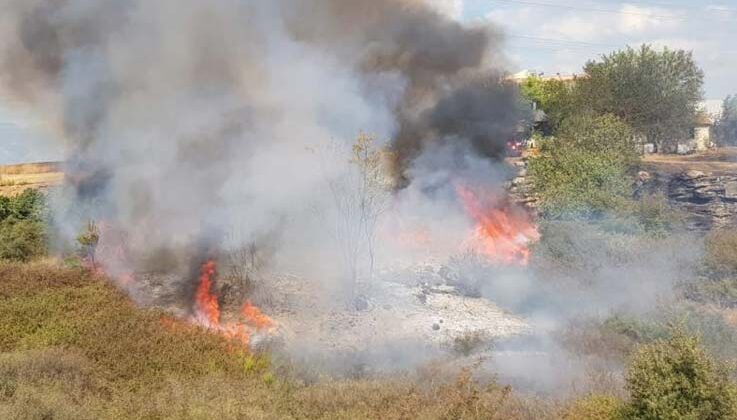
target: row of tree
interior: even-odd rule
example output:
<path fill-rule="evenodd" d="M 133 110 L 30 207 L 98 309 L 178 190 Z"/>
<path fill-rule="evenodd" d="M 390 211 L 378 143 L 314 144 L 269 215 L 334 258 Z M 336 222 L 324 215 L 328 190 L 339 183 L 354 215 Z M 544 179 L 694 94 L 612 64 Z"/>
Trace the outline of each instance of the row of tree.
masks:
<path fill-rule="evenodd" d="M 593 115 L 613 115 L 629 125 L 639 137 L 652 144 L 660 151 L 672 148 L 677 141 L 686 139 L 698 116 L 699 104 L 703 97 L 702 90 L 704 74 L 694 61 L 692 53 L 681 50 L 664 49 L 659 51 L 648 45 L 644 45 L 638 49 L 629 48 L 604 56 L 600 60 L 587 62 L 582 73 L 573 83 L 567 81 L 532 77 L 522 85 L 523 95 L 535 103 L 548 117 L 549 131 L 554 133 L 568 118 L 584 114 Z"/>
<path fill-rule="evenodd" d="M 679 142 L 691 138 L 693 129 L 704 111 L 700 109 L 704 72 L 696 65 L 691 52 L 667 49 L 657 50 L 646 44 L 638 48 L 627 48 L 586 63 L 582 74 L 571 80 L 532 76 L 521 85 L 523 97 L 535 104 L 547 117 L 534 134 L 540 147 L 540 155 L 531 160 L 530 167 L 534 186 L 540 198 L 544 213 L 558 217 L 566 215 L 589 216 L 624 210 L 629 213 L 633 208 L 633 185 L 639 158 L 635 150 L 644 144 L 653 144 L 658 152 L 674 151 Z M 720 145 L 737 145 L 737 96 L 725 99 L 721 118 L 715 122 L 713 139 Z"/>

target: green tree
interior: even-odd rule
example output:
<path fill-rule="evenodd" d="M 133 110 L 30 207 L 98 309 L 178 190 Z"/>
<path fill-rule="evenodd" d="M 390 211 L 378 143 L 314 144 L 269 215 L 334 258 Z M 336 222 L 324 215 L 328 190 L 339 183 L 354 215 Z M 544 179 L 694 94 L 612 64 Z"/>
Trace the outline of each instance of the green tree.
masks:
<path fill-rule="evenodd" d="M 542 210 L 549 216 L 558 217 L 595 215 L 621 207 L 632 198 L 632 173 L 639 160 L 634 143 L 632 130 L 618 118 L 610 115 L 598 117 L 583 115 L 570 118 L 561 126 L 556 137 L 547 139 L 542 142 L 540 155 L 530 160 L 530 173 L 532 177 L 534 190 L 540 197 Z"/>
<path fill-rule="evenodd" d="M 591 61 L 585 67 L 585 75 L 577 84 L 577 99 L 580 105 L 599 115 L 608 114 L 616 115 L 628 124 L 649 143 L 653 143 L 659 152 L 663 152 L 673 147 L 678 140 L 686 139 L 696 119 L 698 104 L 702 98 L 703 72 L 695 63 L 691 52 L 665 48 L 659 52 L 648 45 L 643 45 L 639 49 L 629 48 L 602 57 L 600 61 Z"/>
<path fill-rule="evenodd" d="M 734 419 L 737 414 L 735 387 L 730 381 L 726 367 L 713 359 L 702 347 L 698 339 L 688 336 L 678 330 L 668 339 L 662 339 L 640 347 L 634 354 L 626 375 L 626 385 L 630 395 L 630 400 L 624 411 L 625 417 L 630 419 L 687 420 L 707 420 Z"/>
<path fill-rule="evenodd" d="M 538 109 L 543 111 L 548 118 L 548 122 L 553 129 L 559 125 L 569 116 L 573 114 L 575 109 L 574 91 L 574 85 L 561 80 L 553 79 L 544 79 L 538 76 L 530 76 L 521 86 L 521 93 L 527 99 L 535 103 Z"/>
<path fill-rule="evenodd" d="M 723 101 L 722 113 L 715 125 L 715 136 L 718 143 L 722 145 L 733 145 L 737 144 L 737 96 L 729 96 Z"/>

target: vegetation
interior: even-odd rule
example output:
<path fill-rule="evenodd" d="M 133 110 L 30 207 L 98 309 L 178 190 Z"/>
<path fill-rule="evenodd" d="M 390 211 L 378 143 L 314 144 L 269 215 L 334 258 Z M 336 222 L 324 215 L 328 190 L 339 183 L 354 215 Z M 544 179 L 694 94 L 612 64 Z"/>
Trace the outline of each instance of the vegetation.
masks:
<path fill-rule="evenodd" d="M 737 145 L 737 95 L 733 96 L 729 96 L 724 100 L 720 117 L 715 123 L 714 132 L 717 143 L 721 145 Z"/>
<path fill-rule="evenodd" d="M 369 279 L 373 276 L 377 227 L 380 216 L 385 212 L 388 206 L 392 184 L 386 174 L 390 158 L 389 153 L 376 145 L 376 140 L 372 135 L 360 134 L 351 147 L 349 153 L 349 168 L 346 174 L 336 177 L 332 174 L 326 176 L 326 186 L 333 203 L 333 209 L 338 216 L 328 229 L 341 253 L 341 260 L 346 277 L 350 279 L 346 293 L 349 305 L 356 304 L 359 273 L 365 265 Z M 344 145 L 335 143 L 326 160 L 326 166 L 330 166 L 332 160 L 345 159 L 346 151 Z"/>
<path fill-rule="evenodd" d="M 84 259 L 85 259 L 94 266 L 95 264 L 95 254 L 100 238 L 100 232 L 98 226 L 93 220 L 89 220 L 84 231 L 77 236 L 77 242 L 80 247 L 80 253 Z"/>
<path fill-rule="evenodd" d="M 575 91 L 572 85 L 564 81 L 556 79 L 546 79 L 536 76 L 532 76 L 525 81 L 521 86 L 521 94 L 527 99 L 535 103 L 538 109 L 544 112 L 548 119 L 548 124 L 554 128 L 559 126 L 565 119 L 573 114 L 575 110 Z"/>
<path fill-rule="evenodd" d="M 737 307 L 737 230 L 729 230 L 725 229 L 712 232 L 708 234 L 705 240 L 703 268 L 703 275 L 686 285 L 684 289 L 686 296 L 693 301 L 710 304 L 714 304 L 720 307 L 731 308 Z"/>
<path fill-rule="evenodd" d="M 41 258 L 46 254 L 46 205 L 41 194 L 30 190 L 0 203 L 0 418 L 76 419 L 117 418 L 326 418 L 549 419 L 724 419 L 737 417 L 737 391 L 724 360 L 737 359 L 737 330 L 728 310 L 737 306 L 737 232 L 723 231 L 708 235 L 703 258 L 670 252 L 687 248 L 679 236 L 670 234 L 681 224 L 662 195 L 635 196 L 633 185 L 639 162 L 638 145 L 643 138 L 664 150 L 683 135 L 693 119 L 703 77 L 689 53 L 644 47 L 616 52 L 586 66 L 585 75 L 574 83 L 531 77 L 521 90 L 549 116 L 553 136 L 542 138 L 539 156 L 531 158 L 529 170 L 544 213 L 540 225 L 542 239 L 533 249 L 531 269 L 545 274 L 545 283 L 513 286 L 538 290 L 501 294 L 494 299 L 507 309 L 544 316 L 549 306 L 577 304 L 576 299 L 598 293 L 596 304 L 622 299 L 600 310 L 601 318 L 577 318 L 560 333 L 559 345 L 578 358 L 605 364 L 614 378 L 606 386 L 581 386 L 569 401 L 524 396 L 492 380 L 474 380 L 473 369 L 450 374 L 437 365 L 391 377 L 305 380 L 294 372 L 298 367 L 264 353 L 253 353 L 223 337 L 181 321 L 159 310 L 138 308 L 94 270 Z M 392 186 L 384 175 L 388 158 L 369 135 L 360 135 L 350 151 L 351 176 L 326 180 L 340 221 L 329 228 L 341 252 L 351 284 L 350 303 L 357 307 L 356 284 L 364 257 L 371 278 L 377 223 L 387 207 Z M 250 243 L 226 256 L 223 284 L 240 293 L 231 299 L 239 304 L 261 277 L 269 249 Z M 651 313 L 627 312 L 635 293 L 663 287 L 648 280 L 650 266 L 668 260 L 668 281 L 683 287 L 684 296 L 664 297 L 665 302 Z M 449 264 L 463 275 L 456 289 L 478 298 L 489 284 L 489 270 L 471 256 L 460 256 Z M 450 349 L 465 359 L 491 346 L 487 336 L 472 332 L 455 339 Z M 92 221 L 77 239 L 84 258 L 93 259 L 101 235 Z M 717 130 L 724 140 L 732 137 L 737 99 L 728 98 Z M 682 283 L 680 266 L 699 267 L 699 278 Z M 617 297 L 599 296 L 630 288 Z M 636 273 L 637 280 L 624 279 L 623 273 Z M 549 292 L 566 286 L 570 294 Z M 683 329 L 668 328 L 677 320 Z M 157 254 L 156 263 L 170 259 Z"/>
<path fill-rule="evenodd" d="M 530 173 L 534 180 L 534 186 L 542 201 L 541 206 L 546 215 L 556 217 L 573 217 L 599 215 L 608 210 L 623 207 L 632 195 L 632 172 L 638 160 L 633 141 L 633 134 L 630 128 L 619 119 L 613 116 L 592 117 L 588 116 L 579 116 L 568 120 L 561 126 L 556 137 L 545 140 L 541 146 L 541 155 L 530 160 Z"/>
<path fill-rule="evenodd" d="M 644 345 L 635 353 L 626 376 L 627 388 L 630 393 L 630 399 L 624 411 L 625 418 L 638 419 L 730 419 L 737 417 L 737 401 L 735 391 L 735 385 L 730 382 L 727 368 L 709 356 L 701 346 L 698 340 L 677 331 L 671 338 Z"/>
<path fill-rule="evenodd" d="M 600 61 L 591 61 L 584 67 L 585 75 L 577 85 L 577 99 L 581 105 L 599 115 L 608 114 L 616 115 L 629 125 L 649 143 L 655 144 L 658 151 L 665 151 L 674 146 L 674 142 L 688 138 L 688 133 L 695 121 L 698 103 L 702 98 L 703 72 L 695 63 L 691 53 L 681 50 L 676 51 L 665 48 L 661 51 L 657 51 L 648 45 L 644 45 L 637 49 L 629 48 L 602 57 Z"/>
<path fill-rule="evenodd" d="M 472 380 L 469 371 L 454 380 L 431 368 L 419 378 L 343 380 L 306 384 L 290 377 L 288 367 L 270 361 L 266 354 L 251 354 L 222 337 L 174 319 L 159 311 L 138 308 L 106 281 L 78 268 L 66 268 L 55 263 L 42 261 L 31 263 L 0 263 L 0 381 L 0 418 L 46 419 L 151 418 L 173 419 L 190 418 L 393 418 L 514 419 L 553 418 L 554 411 L 540 404 L 534 406 L 511 394 L 510 389 L 494 384 L 483 385 Z M 426 387 L 417 387 L 417 383 L 433 383 Z"/>
<path fill-rule="evenodd" d="M 46 253 L 47 231 L 45 223 L 46 213 L 46 206 L 43 194 L 34 190 L 28 189 L 22 193 L 13 197 L 0 196 L 0 260 L 27 261 L 42 256 Z"/>
<path fill-rule="evenodd" d="M 562 417 L 563 420 L 613 420 L 618 419 L 622 408 L 622 400 L 616 397 L 609 395 L 603 395 L 593 394 L 589 396 L 573 402 L 569 408 L 565 412 Z"/>
<path fill-rule="evenodd" d="M 643 196 L 633 200 L 634 175 L 638 166 L 642 142 L 654 143 L 661 152 L 672 149 L 675 141 L 685 139 L 695 120 L 704 74 L 695 64 L 690 53 L 665 49 L 658 52 L 646 44 L 638 49 L 628 48 L 590 62 L 584 68 L 584 74 L 572 82 L 532 77 L 523 84 L 522 93 L 548 114 L 553 136 L 540 139 L 540 154 L 530 161 L 530 172 L 534 189 L 541 200 L 541 207 L 547 217 L 560 218 L 585 217 L 590 219 L 608 216 L 612 224 L 657 234 L 663 234 L 679 226 L 680 220 L 662 197 Z"/>
<path fill-rule="evenodd" d="M 655 145 L 659 152 L 673 150 L 677 141 L 686 139 L 697 117 L 698 103 L 702 99 L 703 71 L 696 65 L 690 52 L 665 48 L 659 52 L 647 44 L 635 49 L 630 47 L 588 62 L 584 68 L 584 73 L 573 82 L 532 77 L 525 81 L 521 88 L 523 96 L 532 101 L 548 115 L 548 123 L 555 135 L 569 117 L 586 114 L 594 116 L 614 115 L 630 126 L 638 138 Z M 737 101 L 729 97 L 725 103 L 725 117 L 718 131 L 726 138 L 733 134 Z"/>

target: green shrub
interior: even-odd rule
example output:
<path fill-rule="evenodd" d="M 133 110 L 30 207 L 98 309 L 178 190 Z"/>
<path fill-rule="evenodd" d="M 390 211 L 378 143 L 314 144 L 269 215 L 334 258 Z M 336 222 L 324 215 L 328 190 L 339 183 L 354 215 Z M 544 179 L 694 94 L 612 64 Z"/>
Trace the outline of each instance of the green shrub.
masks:
<path fill-rule="evenodd" d="M 45 255 L 47 242 L 45 226 L 42 222 L 31 220 L 25 220 L 7 219 L 0 223 L 0 259 L 20 261 L 27 261 L 33 258 Z"/>
<path fill-rule="evenodd" d="M 685 286 L 685 293 L 686 297 L 696 302 L 716 304 L 721 307 L 733 308 L 737 307 L 737 278 L 730 277 L 716 279 L 702 278 L 690 283 Z"/>
<path fill-rule="evenodd" d="M 715 360 L 702 348 L 698 339 L 687 336 L 683 332 L 677 331 L 668 339 L 663 339 L 641 346 L 636 352 L 632 359 L 626 375 L 626 386 L 630 394 L 630 400 L 624 411 L 626 418 L 637 419 L 685 419 L 702 420 L 733 419 L 737 414 L 737 403 L 734 384 L 730 383 L 728 373 L 725 367 Z"/>
<path fill-rule="evenodd" d="M 541 145 L 541 155 L 530 160 L 530 172 L 534 189 L 541 199 L 541 208 L 546 215 L 558 218 L 600 215 L 608 211 L 620 209 L 631 200 L 633 183 L 632 172 L 638 162 L 638 157 L 633 140 L 634 136 L 630 128 L 620 120 L 612 116 L 595 117 L 587 116 L 580 116 L 566 120 L 555 138 L 546 139 Z"/>
<path fill-rule="evenodd" d="M 717 230 L 713 231 L 706 237 L 705 244 L 705 254 L 704 261 L 707 268 L 716 274 L 723 275 L 737 274 L 737 230 Z"/>
<path fill-rule="evenodd" d="M 35 190 L 27 189 L 23 193 L 13 197 L 0 197 L 0 259 L 20 261 L 26 261 L 46 254 L 47 232 L 45 220 L 46 216 L 46 204 L 43 194 Z"/>
<path fill-rule="evenodd" d="M 608 395 L 598 395 L 594 394 L 578 400 L 574 401 L 571 405 L 564 413 L 562 417 L 563 420 L 615 420 L 620 418 L 620 414 L 623 403 L 619 398 Z"/>

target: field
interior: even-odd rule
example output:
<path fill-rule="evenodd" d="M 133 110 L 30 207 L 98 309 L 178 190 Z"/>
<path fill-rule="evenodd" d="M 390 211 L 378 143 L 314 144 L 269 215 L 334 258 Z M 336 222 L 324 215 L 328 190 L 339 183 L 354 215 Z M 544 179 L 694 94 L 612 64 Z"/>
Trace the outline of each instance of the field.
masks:
<path fill-rule="evenodd" d="M 350 418 L 462 418 L 537 419 L 552 418 L 559 413 L 553 404 L 522 399 L 511 394 L 510 389 L 496 385 L 474 383 L 467 374 L 451 375 L 430 366 L 420 372 L 387 378 L 333 380 L 305 383 L 292 374 L 290 367 L 264 354 L 251 354 L 220 337 L 171 318 L 155 310 L 139 309 L 104 279 L 93 276 L 81 269 L 66 267 L 58 261 L 47 260 L 28 264 L 3 263 L 0 267 L 0 276 L 3 280 L 0 290 L 0 418 L 6 419 L 191 418 L 254 419 L 323 418 L 327 419 Z"/>
<path fill-rule="evenodd" d="M 64 177 L 59 163 L 49 162 L 47 163 L 36 163 L 12 165 L 0 166 L 0 195 L 10 196 L 15 195 L 28 188 L 43 190 L 47 189 L 62 182 Z"/>

